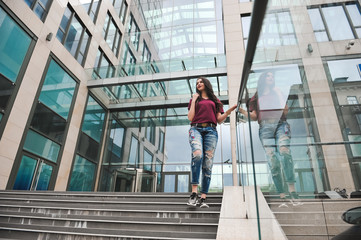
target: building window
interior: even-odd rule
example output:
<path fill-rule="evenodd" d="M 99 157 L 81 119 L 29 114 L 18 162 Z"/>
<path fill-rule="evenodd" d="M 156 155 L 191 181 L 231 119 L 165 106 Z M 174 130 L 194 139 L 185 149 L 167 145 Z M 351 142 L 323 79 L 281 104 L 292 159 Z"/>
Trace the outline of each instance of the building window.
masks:
<path fill-rule="evenodd" d="M 138 51 L 139 46 L 140 34 L 140 30 L 135 20 L 133 15 L 131 13 L 131 18 L 130 20 L 128 32 L 130 36 L 130 39 L 134 46 L 137 51 Z"/>
<path fill-rule="evenodd" d="M 85 9 L 89 16 L 92 20 L 95 23 L 97 15 L 98 15 L 98 11 L 100 6 L 101 1 L 99 0 L 80 0 L 80 2 Z"/>
<path fill-rule="evenodd" d="M 68 189 L 70 191 L 93 191 L 95 181 L 97 165 L 99 161 L 100 150 L 101 146 L 101 141 L 103 134 L 103 129 L 105 118 L 106 112 L 99 103 L 97 103 L 93 97 L 89 96 L 83 120 L 80 136 L 77 147 L 77 151 L 70 178 L 70 183 Z"/>
<path fill-rule="evenodd" d="M 163 131 L 160 129 L 159 130 L 159 139 L 158 150 L 163 153 L 164 153 L 164 139 L 165 135 Z"/>
<path fill-rule="evenodd" d="M 308 11 L 316 38 L 318 42 L 329 41 L 352 39 L 361 37 L 361 19 L 360 8 L 359 4 L 354 2 L 355 3 L 344 3 L 332 4 L 317 6 L 310 7 Z"/>
<path fill-rule="evenodd" d="M 123 49 L 124 53 L 123 54 L 123 65 L 127 65 L 122 69 L 122 75 L 134 75 L 135 71 L 135 65 L 137 61 L 134 55 L 130 49 L 128 44 L 125 41 L 125 45 Z"/>
<path fill-rule="evenodd" d="M 138 152 L 139 148 L 139 143 L 138 139 L 134 136 L 132 136 L 130 149 L 128 161 L 128 166 L 131 167 L 137 167 L 139 164 L 139 156 Z"/>
<path fill-rule="evenodd" d="M 150 151 L 145 148 L 144 149 L 144 162 L 143 169 L 148 171 L 152 171 L 152 168 L 153 156 L 150 152 Z"/>
<path fill-rule="evenodd" d="M 24 0 L 27 4 L 35 13 L 42 21 L 44 21 L 49 10 L 52 0 Z"/>
<path fill-rule="evenodd" d="M 268 47 L 282 46 L 291 45 L 297 45 L 297 40 L 291 16 L 289 11 L 283 11 L 281 12 L 271 12 L 266 14 L 263 25 L 261 33 L 263 37 L 258 43 L 258 46 L 263 48 Z M 244 45 L 246 46 L 248 41 L 251 19 L 251 15 L 241 15 L 243 35 L 244 37 Z"/>
<path fill-rule="evenodd" d="M 246 48 L 248 40 L 250 27 L 251 19 L 251 18 L 250 14 L 245 14 L 247 15 L 241 15 L 242 27 L 243 36 L 244 42 L 244 47 Z"/>
<path fill-rule="evenodd" d="M 87 50 L 89 46 L 90 40 L 90 35 L 75 13 L 71 8 L 67 7 L 64 14 L 59 27 L 57 34 L 57 38 L 82 66 L 84 66 Z"/>
<path fill-rule="evenodd" d="M 59 156 L 61 152 L 61 148 L 65 141 L 65 135 L 67 126 L 69 122 L 69 115 L 74 104 L 74 96 L 77 89 L 77 82 L 61 67 L 52 59 L 49 64 L 45 78 L 30 124 L 30 126 L 26 134 L 20 166 L 17 172 L 17 176 L 13 188 L 19 190 L 48 190 L 53 170 L 57 168 Z M 30 166 L 31 171 L 26 170 Z"/>
<path fill-rule="evenodd" d="M 120 19 L 120 20 L 123 24 L 124 25 L 126 17 L 126 13 L 128 8 L 128 6 L 126 2 L 126 0 L 113 0 L 113 5 L 116 12 L 117 12 Z"/>
<path fill-rule="evenodd" d="M 98 51 L 95 62 L 93 72 L 93 79 L 101 79 L 114 77 L 115 72 L 115 68 L 108 58 L 106 56 L 104 52 L 100 49 L 98 49 Z"/>
<path fill-rule="evenodd" d="M 110 13 L 108 12 L 107 18 L 106 19 L 105 24 L 103 28 L 103 36 L 111 50 L 112 50 L 117 57 L 118 57 L 121 39 L 121 33 Z"/>
<path fill-rule="evenodd" d="M 7 115 L 10 111 L 12 99 L 14 99 L 13 93 L 18 91 L 15 89 L 19 88 L 22 77 L 20 70 L 26 68 L 26 56 L 29 56 L 35 41 L 0 7 L 0 79 L 0 138 L 5 127 L 5 120 Z"/>
<path fill-rule="evenodd" d="M 151 62 L 151 53 L 145 41 L 143 39 L 143 49 L 142 60 L 143 62 L 147 62 L 147 63 Z"/>
<path fill-rule="evenodd" d="M 146 127 L 146 131 L 145 136 L 148 141 L 154 145 L 155 143 L 155 132 L 156 130 L 155 125 L 152 120 L 149 119 L 148 122 L 148 126 Z"/>
<path fill-rule="evenodd" d="M 347 99 L 348 104 L 351 105 L 358 104 L 357 97 L 355 96 L 348 96 Z"/>

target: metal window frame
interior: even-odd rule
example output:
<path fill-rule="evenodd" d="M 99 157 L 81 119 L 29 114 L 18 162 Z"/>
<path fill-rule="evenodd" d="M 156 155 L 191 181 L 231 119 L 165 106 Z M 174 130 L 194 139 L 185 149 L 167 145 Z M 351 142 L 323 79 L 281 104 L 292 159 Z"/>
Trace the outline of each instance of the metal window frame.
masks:
<path fill-rule="evenodd" d="M 76 83 L 73 98 L 69 109 L 69 113 L 66 127 L 64 131 L 64 136 L 68 135 L 70 124 L 73 114 L 76 100 L 79 88 L 80 82 L 74 74 L 52 53 L 50 53 L 39 84 L 35 98 L 30 112 L 25 127 L 18 149 L 13 166 L 12 167 L 8 182 L 7 181 L 6 189 L 8 190 L 12 189 L 16 179 L 17 173 L 19 169 L 23 153 L 24 153 L 24 146 L 27 134 L 31 124 L 34 115 L 38 100 L 40 96 L 42 87 L 44 83 L 51 61 L 53 61 L 61 67 L 65 72 L 69 74 Z M 53 190 L 55 186 L 56 178 L 58 174 L 59 168 L 64 150 L 65 142 L 62 144 L 60 144 L 60 148 L 58 156 L 56 163 L 55 161 L 56 166 L 50 180 L 48 188 L 49 190 Z M 47 137 L 47 139 L 52 140 Z"/>

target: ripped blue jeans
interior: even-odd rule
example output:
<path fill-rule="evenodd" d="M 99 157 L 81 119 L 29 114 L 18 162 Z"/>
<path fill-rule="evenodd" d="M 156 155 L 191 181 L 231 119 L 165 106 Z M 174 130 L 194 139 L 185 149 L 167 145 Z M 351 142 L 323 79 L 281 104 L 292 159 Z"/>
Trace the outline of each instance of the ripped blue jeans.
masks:
<path fill-rule="evenodd" d="M 290 127 L 287 121 L 283 121 L 272 123 L 262 122 L 261 120 L 259 131 L 259 136 L 265 151 L 268 162 L 272 176 L 273 181 L 278 192 L 281 193 L 285 193 L 283 178 L 281 167 L 282 166 L 286 184 L 287 183 L 295 183 L 294 165 L 290 149 L 290 144 L 291 136 Z"/>
<path fill-rule="evenodd" d="M 214 155 L 218 139 L 218 134 L 216 128 L 210 127 L 191 127 L 189 131 L 189 141 L 191 148 L 192 152 L 191 173 L 191 185 L 199 185 L 200 170 L 202 169 L 201 193 L 207 194 L 209 189 L 211 178 L 213 162 Z"/>

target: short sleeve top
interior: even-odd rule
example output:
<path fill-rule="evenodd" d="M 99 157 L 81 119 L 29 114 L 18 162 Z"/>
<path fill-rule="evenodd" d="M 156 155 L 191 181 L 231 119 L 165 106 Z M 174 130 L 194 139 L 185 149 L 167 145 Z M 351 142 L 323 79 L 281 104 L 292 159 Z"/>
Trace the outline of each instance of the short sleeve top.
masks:
<path fill-rule="evenodd" d="M 195 115 L 193 119 L 191 124 L 198 123 L 212 123 L 216 125 L 217 125 L 217 121 L 216 116 L 217 112 L 216 111 L 216 105 L 212 100 L 206 99 L 202 99 L 196 104 L 195 111 Z M 188 110 L 190 109 L 192 101 L 192 99 L 191 99 L 188 105 Z M 222 106 L 219 112 L 223 114 L 224 112 Z M 217 100 L 220 102 L 218 98 Z"/>

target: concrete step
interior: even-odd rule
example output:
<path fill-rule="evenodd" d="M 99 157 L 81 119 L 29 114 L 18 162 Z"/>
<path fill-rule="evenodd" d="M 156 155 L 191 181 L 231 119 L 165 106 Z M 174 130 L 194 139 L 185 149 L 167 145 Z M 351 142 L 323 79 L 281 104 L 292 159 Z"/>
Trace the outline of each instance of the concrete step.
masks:
<path fill-rule="evenodd" d="M 0 191 L 0 236 L 12 239 L 72 239 L 76 240 L 83 239 L 152 239 L 216 239 L 222 196 L 218 194 L 208 194 L 207 201 L 211 208 L 188 207 L 186 203 L 190 194 L 140 193 L 100 193 L 58 192 Z"/>
<path fill-rule="evenodd" d="M 198 232 L 186 232 L 164 231 L 134 230 L 97 229 L 83 228 L 82 227 L 76 228 L 53 226 L 31 225 L 8 223 L 2 223 L 0 227 L 0 235 L 3 237 L 8 237 L 17 239 L 38 240 L 46 239 L 71 240 L 85 239 L 90 240 L 97 239 L 95 240 L 116 239 L 216 239 L 216 233 Z"/>
<path fill-rule="evenodd" d="M 273 199 L 268 199 L 270 207 L 289 240 L 306 240 L 310 239 L 315 240 L 329 240 L 334 236 L 350 228 L 352 225 L 345 223 L 341 217 L 344 212 L 349 209 L 361 205 L 361 201 L 358 199 L 343 199 L 339 200 L 327 199 L 302 199 L 301 201 L 304 205 L 294 206 L 288 203 L 286 207 L 279 207 L 284 201 Z"/>
<path fill-rule="evenodd" d="M 26 192 L 22 191 L 18 192 L 13 191 L 9 192 L 0 191 L 0 199 L 9 200 L 16 199 L 45 201 L 72 202 L 75 200 L 81 202 L 91 203 L 94 202 L 108 202 L 112 203 L 116 202 L 132 202 L 147 203 L 151 202 L 158 203 L 167 203 L 165 202 L 173 203 L 186 202 L 189 197 L 189 194 L 166 194 L 156 193 L 152 194 L 126 193 L 122 193 L 104 194 L 102 195 L 98 193 L 94 194 L 88 193 L 56 192 L 36 192 L 32 191 Z M 207 197 L 207 202 L 212 203 L 222 203 L 222 196 L 218 194 L 209 194 Z"/>
<path fill-rule="evenodd" d="M 129 209 L 119 209 L 99 208 L 65 207 L 50 207 L 39 205 L 30 204 L 26 205 L 0 205 L 0 211 L 25 212 L 48 214 L 69 215 L 109 216 L 120 217 L 129 217 L 152 218 L 184 218 L 203 219 L 201 218 L 210 219 L 219 219 L 220 211 L 215 211 L 209 208 L 202 209 L 198 207 L 194 208 L 189 208 L 185 211 L 167 210 L 151 210 Z"/>
<path fill-rule="evenodd" d="M 164 203 L 158 202 L 141 202 L 143 203 L 135 202 L 90 202 L 68 201 L 46 201 L 34 199 L 25 200 L 21 199 L 20 200 L 16 199 L 0 199 L 0 206 L 5 205 L 32 205 L 48 207 L 78 208 L 103 209 L 122 209 L 153 210 L 158 210 L 162 211 L 166 210 L 179 211 L 190 211 L 199 209 L 200 208 L 190 207 L 186 205 L 186 201 L 182 202 L 168 202 Z M 221 203 L 209 203 L 210 208 L 206 209 L 202 209 L 202 211 L 220 211 Z"/>

